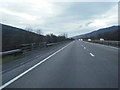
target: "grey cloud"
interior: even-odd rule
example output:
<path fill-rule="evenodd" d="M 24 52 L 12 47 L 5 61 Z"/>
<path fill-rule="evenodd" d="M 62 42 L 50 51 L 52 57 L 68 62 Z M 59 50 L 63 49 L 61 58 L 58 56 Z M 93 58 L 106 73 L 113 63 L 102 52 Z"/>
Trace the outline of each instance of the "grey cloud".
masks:
<path fill-rule="evenodd" d="M 50 6 L 51 9 L 47 9 L 41 8 L 40 11 L 38 7 L 37 9 L 34 4 L 28 2 L 24 2 L 24 3 L 17 1 L 19 2 L 8 3 L 4 3 L 1 8 L 7 9 L 9 11 L 13 12 L 24 13 L 33 16 L 37 17 L 36 18 L 36 20 L 30 21 L 24 18 L 21 18 L 17 16 L 8 14 L 7 13 L 3 13 L 2 16 L 3 23 L 10 24 L 24 28 L 27 27 L 32 26 L 32 28 L 41 28 L 44 33 L 48 33 L 52 32 L 56 34 L 60 34 L 64 32 L 67 32 L 69 36 L 73 36 L 79 34 L 85 33 L 95 29 L 88 26 L 93 22 L 91 21 L 96 19 L 96 16 L 100 16 L 105 13 L 109 10 L 114 6 L 116 5 L 116 3 L 106 2 L 107 3 L 103 2 L 104 3 L 100 2 L 82 2 L 76 3 L 72 2 L 68 3 L 64 2 L 60 3 L 52 3 L 52 7 Z M 48 10 L 53 10 L 51 15 L 51 12 Z"/>
<path fill-rule="evenodd" d="M 72 16 L 77 16 L 75 15 L 79 16 L 79 19 L 87 19 L 91 18 L 96 15 L 99 15 L 104 13 L 108 10 L 113 6 L 117 4 L 116 3 L 110 2 L 76 2 L 72 4 L 70 8 L 69 7 L 67 11 L 66 9 L 66 13 L 65 11 L 64 16 L 66 15 L 67 17 L 67 15 Z"/>

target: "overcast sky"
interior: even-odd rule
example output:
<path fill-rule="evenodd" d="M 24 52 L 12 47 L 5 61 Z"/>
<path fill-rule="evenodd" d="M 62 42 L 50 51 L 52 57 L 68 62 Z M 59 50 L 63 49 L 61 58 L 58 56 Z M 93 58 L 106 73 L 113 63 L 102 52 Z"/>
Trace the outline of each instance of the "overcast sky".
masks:
<path fill-rule="evenodd" d="M 2 17 L 1 23 L 21 28 L 28 28 L 41 29 L 44 34 L 55 33 L 53 34 L 59 35 L 65 33 L 67 33 L 69 37 L 86 33 L 102 28 L 111 26 L 119 24 L 118 23 L 118 3 L 116 2 L 54 2 L 43 0 L 0 0 L 0 12 L 2 16 Z"/>

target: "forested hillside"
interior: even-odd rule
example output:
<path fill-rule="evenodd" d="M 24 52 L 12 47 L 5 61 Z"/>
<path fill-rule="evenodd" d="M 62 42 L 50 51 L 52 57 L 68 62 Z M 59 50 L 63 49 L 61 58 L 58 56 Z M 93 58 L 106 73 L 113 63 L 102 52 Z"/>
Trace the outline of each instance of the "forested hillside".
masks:
<path fill-rule="evenodd" d="M 68 40 L 65 36 L 58 36 L 51 34 L 46 36 L 37 34 L 32 32 L 21 29 L 14 27 L 6 25 L 3 25 L 2 23 L 2 51 L 4 51 L 14 49 L 19 48 L 21 44 L 24 44 L 37 43 L 43 42 L 52 43 L 63 41 Z"/>
<path fill-rule="evenodd" d="M 95 40 L 99 40 L 100 38 L 104 38 L 106 40 L 111 40 L 120 41 L 119 37 L 120 27 L 120 26 L 111 26 L 113 27 L 104 28 L 91 32 L 86 34 L 80 35 L 74 37 L 72 37 L 76 39 L 81 38 L 87 39 L 90 38 Z"/>

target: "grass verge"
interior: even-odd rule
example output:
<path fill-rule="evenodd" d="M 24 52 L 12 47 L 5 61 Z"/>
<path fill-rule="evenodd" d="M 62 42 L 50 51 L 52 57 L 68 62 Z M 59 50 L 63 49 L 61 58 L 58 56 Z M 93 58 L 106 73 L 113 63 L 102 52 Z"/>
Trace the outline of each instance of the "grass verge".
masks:
<path fill-rule="evenodd" d="M 107 45 L 111 46 L 120 47 L 120 43 L 114 43 L 110 42 L 98 41 L 87 41 L 89 42 L 101 44 Z"/>
<path fill-rule="evenodd" d="M 20 55 L 15 55 L 17 56 L 11 55 L 7 56 L 2 58 L 2 64 L 5 64 L 16 60 L 22 58 L 26 56 L 23 54 Z"/>

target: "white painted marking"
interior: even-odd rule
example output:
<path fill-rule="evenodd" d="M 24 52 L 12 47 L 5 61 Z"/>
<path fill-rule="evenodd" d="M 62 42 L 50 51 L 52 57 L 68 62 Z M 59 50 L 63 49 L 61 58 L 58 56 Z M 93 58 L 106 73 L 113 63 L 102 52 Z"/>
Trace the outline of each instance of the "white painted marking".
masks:
<path fill-rule="evenodd" d="M 94 54 L 90 53 L 91 56 L 94 57 Z"/>
<path fill-rule="evenodd" d="M 86 47 L 83 48 L 86 49 Z"/>
<path fill-rule="evenodd" d="M 81 46 L 83 46 L 82 44 Z"/>
<path fill-rule="evenodd" d="M 27 73 L 35 68 L 39 65 L 41 64 L 56 54 L 70 45 L 72 42 L 70 43 L 57 51 L 46 58 L 41 61 L 30 68 L 22 73 L 11 80 L 4 84 L 5 85 L 0 86 L 0 90 L 4 88 L 12 83 Z"/>

